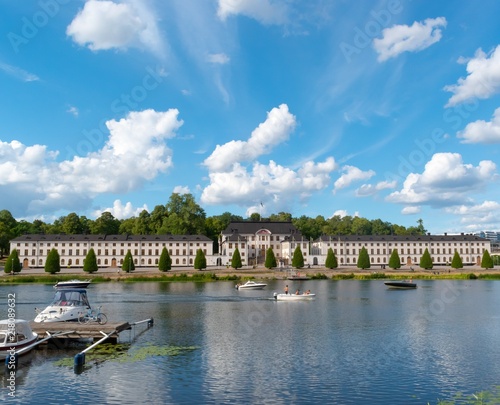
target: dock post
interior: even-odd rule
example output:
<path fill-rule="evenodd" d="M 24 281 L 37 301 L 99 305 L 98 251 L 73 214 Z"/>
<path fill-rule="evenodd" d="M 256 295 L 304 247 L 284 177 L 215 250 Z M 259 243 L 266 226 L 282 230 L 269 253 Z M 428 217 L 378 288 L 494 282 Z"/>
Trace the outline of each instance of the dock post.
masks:
<path fill-rule="evenodd" d="M 78 353 L 74 358 L 74 365 L 75 367 L 82 366 L 85 364 L 85 353 Z"/>

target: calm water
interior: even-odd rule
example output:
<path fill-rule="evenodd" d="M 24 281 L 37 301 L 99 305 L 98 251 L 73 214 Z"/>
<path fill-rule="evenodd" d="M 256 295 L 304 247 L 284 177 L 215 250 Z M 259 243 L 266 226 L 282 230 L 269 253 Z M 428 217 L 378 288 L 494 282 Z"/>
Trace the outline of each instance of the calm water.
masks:
<path fill-rule="evenodd" d="M 60 366 L 55 363 L 62 358 L 71 358 L 79 351 L 38 350 L 21 359 L 16 380 L 16 399 L 23 404 L 35 403 L 186 404 L 419 404 L 436 403 L 438 399 L 451 399 L 458 391 L 466 394 L 491 389 L 500 383 L 500 281 L 418 281 L 418 290 L 397 291 L 387 290 L 381 281 L 313 281 L 287 282 L 292 288 L 310 289 L 318 295 L 313 302 L 276 302 L 271 299 L 273 291 L 282 291 L 286 281 L 271 281 L 263 291 L 236 291 L 232 282 L 199 283 L 173 283 L 99 284 L 89 287 L 89 299 L 93 305 L 102 305 L 110 321 L 137 321 L 153 317 L 156 325 L 149 330 L 139 327 L 134 334 L 125 331 L 121 336 L 121 342 L 132 342 L 129 353 L 149 345 L 191 347 L 196 349 L 183 351 L 176 356 L 150 356 L 134 362 L 107 361 L 96 363 L 89 360 L 83 373 L 75 374 L 72 366 Z M 43 307 L 51 300 L 54 290 L 50 285 L 0 286 L 1 317 L 6 318 L 7 293 L 16 293 L 16 310 L 18 318 L 33 319 L 35 307 Z M 6 376 L 2 374 L 2 396 L 6 395 Z"/>

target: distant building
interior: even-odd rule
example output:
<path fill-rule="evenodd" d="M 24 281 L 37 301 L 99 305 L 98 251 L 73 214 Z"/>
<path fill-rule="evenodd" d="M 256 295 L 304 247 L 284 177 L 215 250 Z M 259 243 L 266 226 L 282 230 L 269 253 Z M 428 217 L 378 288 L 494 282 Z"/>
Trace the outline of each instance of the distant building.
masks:
<path fill-rule="evenodd" d="M 309 254 L 309 242 L 291 222 L 259 221 L 242 221 L 240 222 L 233 222 L 221 233 L 219 250 L 222 264 L 229 265 L 236 247 L 239 251 L 242 259 L 242 265 L 261 265 L 265 262 L 266 252 L 269 248 L 272 248 L 278 265 L 282 266 L 291 264 L 293 253 L 297 246 L 300 246 L 306 264 Z"/>
<path fill-rule="evenodd" d="M 402 265 L 418 265 L 422 255 L 427 247 L 434 265 L 442 265 L 451 264 L 455 251 L 459 253 L 464 265 L 479 265 L 485 250 L 491 251 L 491 244 L 490 240 L 469 234 L 449 235 L 445 233 L 444 235 L 361 235 L 346 235 L 330 236 L 324 235 L 312 243 L 311 253 L 313 264 L 324 265 L 328 249 L 331 247 L 337 258 L 339 266 L 352 266 L 357 264 L 360 248 L 366 247 L 372 265 L 384 265 L 388 264 L 392 251 L 397 249 Z"/>
<path fill-rule="evenodd" d="M 48 252 L 54 248 L 59 252 L 61 267 L 82 267 L 88 251 L 94 249 L 99 267 L 121 267 L 126 254 L 130 250 L 136 267 L 157 267 L 163 247 L 168 249 L 172 262 L 172 267 L 193 267 L 197 249 L 204 251 L 208 266 L 229 266 L 235 249 L 239 250 L 243 266 L 264 266 L 267 249 L 272 248 L 279 267 L 291 265 L 293 254 L 298 245 L 303 255 L 305 267 L 315 265 L 324 266 L 329 247 L 335 252 L 339 266 L 356 266 L 360 249 L 365 246 L 369 254 L 371 266 L 387 265 L 392 251 L 397 249 L 402 265 L 418 266 L 422 255 L 427 247 L 435 265 L 451 264 L 455 250 L 461 257 L 464 265 L 479 265 L 485 250 L 492 252 L 492 247 L 498 245 L 485 238 L 470 234 L 445 235 L 324 235 L 313 241 L 307 240 L 291 222 L 255 221 L 232 222 L 219 236 L 219 254 L 213 254 L 214 242 L 204 235 L 68 235 L 64 234 L 50 235 L 34 234 L 21 236 L 10 241 L 10 250 L 17 249 L 20 260 L 24 268 L 44 267 Z"/>
<path fill-rule="evenodd" d="M 489 240 L 492 242 L 500 242 L 500 232 L 492 231 L 481 231 L 473 234 L 476 236 L 477 236 L 488 239 Z"/>
<path fill-rule="evenodd" d="M 166 246 L 172 260 L 172 266 L 194 266 L 194 261 L 198 248 L 203 251 L 207 260 L 207 266 L 216 264 L 216 258 L 213 254 L 213 240 L 203 235 L 77 235 L 59 234 L 55 235 L 35 234 L 21 236 L 10 241 L 10 250 L 17 249 L 23 268 L 38 267 L 44 267 L 47 256 L 50 250 L 54 248 L 59 252 L 61 267 L 83 267 L 84 260 L 91 247 L 95 251 L 98 267 L 121 267 L 126 253 L 130 250 L 136 267 L 157 267 L 162 250 Z"/>

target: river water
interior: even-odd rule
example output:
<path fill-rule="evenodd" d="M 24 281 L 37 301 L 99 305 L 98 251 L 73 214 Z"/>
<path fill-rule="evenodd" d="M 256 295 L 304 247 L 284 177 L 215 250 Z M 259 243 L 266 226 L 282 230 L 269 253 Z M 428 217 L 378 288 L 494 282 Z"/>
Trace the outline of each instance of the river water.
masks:
<path fill-rule="evenodd" d="M 233 282 L 187 283 L 112 283 L 92 284 L 87 291 L 92 305 L 101 305 L 110 322 L 137 321 L 154 317 L 154 326 L 148 330 L 144 324 L 121 334 L 120 341 L 126 345 L 122 355 L 94 361 L 89 351 L 83 373 L 74 373 L 73 357 L 82 348 L 62 349 L 41 348 L 21 358 L 16 373 L 15 398 L 8 396 L 7 374 L 2 374 L 2 397 L 11 402 L 65 404 L 133 404 L 137 403 L 174 404 L 436 404 L 439 399 L 451 399 L 460 392 L 466 395 L 485 390 L 490 391 L 500 383 L 500 282 L 479 280 L 418 280 L 417 290 L 387 290 L 382 281 L 330 280 L 291 281 L 272 280 L 263 291 L 237 291 Z M 43 307 L 50 302 L 54 291 L 52 286 L 38 285 L 0 286 L 1 318 L 7 318 L 7 294 L 16 294 L 16 317 L 33 320 L 35 307 Z M 271 299 L 274 291 L 282 292 L 286 283 L 291 289 L 308 289 L 317 294 L 316 300 L 309 302 L 278 302 Z"/>

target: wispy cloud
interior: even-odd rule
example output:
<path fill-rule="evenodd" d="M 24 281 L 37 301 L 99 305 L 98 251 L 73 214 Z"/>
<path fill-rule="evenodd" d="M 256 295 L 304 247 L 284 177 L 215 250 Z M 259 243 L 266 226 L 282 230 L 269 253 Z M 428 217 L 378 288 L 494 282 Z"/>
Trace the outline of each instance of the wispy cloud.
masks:
<path fill-rule="evenodd" d="M 36 81 L 40 80 L 38 76 L 29 72 L 26 71 L 18 67 L 10 65 L 0 61 L 0 69 L 5 72 L 5 73 L 18 79 L 25 82 L 29 82 Z"/>

